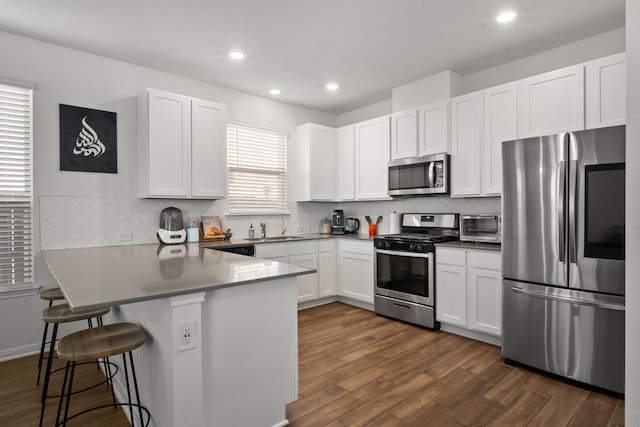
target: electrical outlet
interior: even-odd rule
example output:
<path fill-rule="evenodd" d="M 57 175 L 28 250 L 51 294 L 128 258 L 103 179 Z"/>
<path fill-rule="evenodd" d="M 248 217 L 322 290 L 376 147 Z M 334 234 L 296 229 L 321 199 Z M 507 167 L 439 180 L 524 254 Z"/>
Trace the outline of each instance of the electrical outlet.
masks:
<path fill-rule="evenodd" d="M 183 351 L 196 348 L 197 346 L 197 331 L 196 327 L 197 325 L 195 319 L 191 319 L 182 322 L 178 324 L 178 351 Z"/>

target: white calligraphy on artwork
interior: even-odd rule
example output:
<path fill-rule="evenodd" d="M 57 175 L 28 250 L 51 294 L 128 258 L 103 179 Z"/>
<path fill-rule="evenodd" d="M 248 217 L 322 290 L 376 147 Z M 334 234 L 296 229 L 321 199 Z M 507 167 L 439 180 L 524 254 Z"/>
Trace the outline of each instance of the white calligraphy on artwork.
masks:
<path fill-rule="evenodd" d="M 72 153 L 77 155 L 81 154 L 86 157 L 90 156 L 99 157 L 105 153 L 106 149 L 104 145 L 100 140 L 96 132 L 86 121 L 87 116 L 84 116 L 82 120 L 83 127 L 79 134 L 75 144 L 76 146 Z"/>

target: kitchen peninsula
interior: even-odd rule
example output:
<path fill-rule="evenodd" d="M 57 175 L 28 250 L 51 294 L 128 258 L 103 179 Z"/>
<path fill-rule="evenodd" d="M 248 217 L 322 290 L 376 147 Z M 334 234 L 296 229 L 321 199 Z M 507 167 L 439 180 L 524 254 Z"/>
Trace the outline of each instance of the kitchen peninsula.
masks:
<path fill-rule="evenodd" d="M 62 289 L 71 307 L 76 310 L 94 307 L 113 307 L 106 322 L 133 321 L 141 324 L 147 333 L 146 344 L 134 353 L 142 402 L 152 413 L 152 425 L 186 425 L 195 426 L 218 425 L 267 426 L 287 425 L 285 405 L 297 398 L 298 385 L 296 276 L 315 272 L 297 266 L 202 248 L 195 244 L 165 246 L 150 244 L 140 245 L 54 250 L 43 251 L 47 265 Z M 121 383 L 115 382 L 116 394 L 124 395 Z"/>

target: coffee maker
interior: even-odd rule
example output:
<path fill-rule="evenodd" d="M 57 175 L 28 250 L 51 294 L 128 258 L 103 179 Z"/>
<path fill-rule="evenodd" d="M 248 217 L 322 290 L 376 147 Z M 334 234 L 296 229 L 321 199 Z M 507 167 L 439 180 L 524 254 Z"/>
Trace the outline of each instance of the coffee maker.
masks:
<path fill-rule="evenodd" d="M 343 210 L 334 210 L 332 214 L 332 234 L 336 235 L 340 235 L 344 234 L 345 220 L 344 214 Z"/>

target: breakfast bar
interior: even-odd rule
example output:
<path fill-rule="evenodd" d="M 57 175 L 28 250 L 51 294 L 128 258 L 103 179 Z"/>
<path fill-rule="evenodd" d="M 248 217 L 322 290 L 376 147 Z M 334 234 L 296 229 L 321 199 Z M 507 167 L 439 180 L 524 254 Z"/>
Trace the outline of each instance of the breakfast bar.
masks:
<path fill-rule="evenodd" d="M 147 344 L 135 354 L 142 402 L 151 412 L 151 426 L 171 425 L 208 426 L 213 425 L 278 426 L 287 425 L 285 409 L 287 403 L 297 399 L 298 385 L 296 276 L 315 272 L 305 268 L 200 247 L 196 244 L 164 245 L 140 245 L 69 249 L 43 251 L 46 262 L 73 310 L 112 306 L 112 313 L 105 323 L 127 321 L 140 323 L 147 335 Z M 115 383 L 116 395 L 125 396 L 122 384 Z"/>

